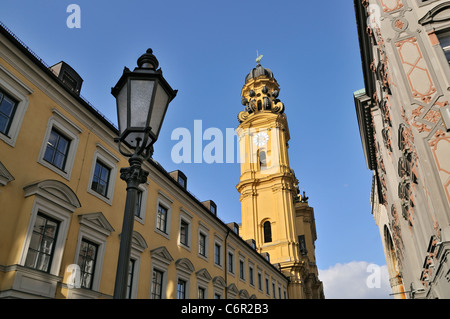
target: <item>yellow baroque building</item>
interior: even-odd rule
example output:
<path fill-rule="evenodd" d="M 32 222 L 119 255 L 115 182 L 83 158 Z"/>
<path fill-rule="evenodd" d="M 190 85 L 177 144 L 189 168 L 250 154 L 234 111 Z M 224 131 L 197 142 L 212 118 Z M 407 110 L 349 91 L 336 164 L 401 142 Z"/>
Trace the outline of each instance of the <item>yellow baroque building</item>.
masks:
<path fill-rule="evenodd" d="M 0 298 L 77 298 L 110 299 L 113 295 L 126 193 L 125 183 L 120 179 L 119 168 L 128 166 L 127 159 L 119 153 L 114 139 L 119 131 L 80 95 L 82 79 L 65 61 L 48 67 L 4 26 L 0 27 Z M 217 205 L 211 200 L 200 202 L 186 188 L 188 178 L 180 171 L 168 172 L 154 161 L 145 162 L 143 168 L 150 172 L 148 182 L 140 186 L 139 204 L 136 208 L 127 297 L 135 299 L 242 299 L 255 298 L 262 299 L 323 298 L 323 290 L 317 276 L 314 257 L 315 230 L 313 212 L 305 200 L 295 194 L 296 180 L 290 172 L 286 153 L 280 163 L 281 170 L 265 181 L 244 164 L 238 190 L 242 193 L 243 218 L 242 227 L 234 223 L 226 224 L 217 217 Z M 258 210 L 251 202 L 251 197 L 260 205 L 265 205 L 256 194 L 263 194 L 273 188 L 273 215 Z M 260 227 L 263 220 L 271 223 L 272 243 L 265 242 Z M 278 121 L 287 128 L 286 117 L 267 120 L 270 125 Z M 261 219 L 253 225 L 251 216 L 254 212 Z M 279 138 L 288 140 L 288 133 L 282 133 Z M 254 190 L 255 195 L 246 196 Z M 253 178 L 259 182 L 248 182 Z"/>
<path fill-rule="evenodd" d="M 241 196 L 242 221 L 241 230 L 243 238 L 254 238 L 258 252 L 270 257 L 271 262 L 278 265 L 280 271 L 290 279 L 289 288 L 289 296 L 296 299 L 323 298 L 323 286 L 319 278 L 316 264 L 314 243 L 317 238 L 313 209 L 308 204 L 307 198 L 299 194 L 298 181 L 289 163 L 288 146 L 290 136 L 284 104 L 278 99 L 280 88 L 271 70 L 263 67 L 258 61 L 257 66 L 246 76 L 241 95 L 245 109 L 238 114 L 239 125 L 237 131 L 240 143 L 241 165 L 241 176 L 237 188 Z"/>

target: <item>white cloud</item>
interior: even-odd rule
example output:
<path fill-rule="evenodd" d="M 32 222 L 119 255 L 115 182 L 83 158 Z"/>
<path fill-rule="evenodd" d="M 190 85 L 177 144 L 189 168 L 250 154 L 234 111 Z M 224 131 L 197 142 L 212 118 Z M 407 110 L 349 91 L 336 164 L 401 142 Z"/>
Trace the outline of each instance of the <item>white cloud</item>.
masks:
<path fill-rule="evenodd" d="M 393 297 L 389 295 L 392 291 L 390 286 L 388 273 L 386 265 L 378 265 L 362 261 L 353 261 L 346 264 L 337 264 L 325 270 L 319 270 L 319 279 L 323 282 L 325 298 L 330 299 L 392 299 Z"/>

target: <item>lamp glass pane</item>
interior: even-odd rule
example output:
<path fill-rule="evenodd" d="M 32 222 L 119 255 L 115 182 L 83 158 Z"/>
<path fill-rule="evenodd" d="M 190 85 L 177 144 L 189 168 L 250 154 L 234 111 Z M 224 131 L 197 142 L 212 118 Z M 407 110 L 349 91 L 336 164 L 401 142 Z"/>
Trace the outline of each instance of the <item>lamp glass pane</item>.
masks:
<path fill-rule="evenodd" d="M 116 100 L 117 104 L 119 130 L 120 136 L 123 132 L 127 127 L 127 92 L 127 85 L 125 84 L 122 88 L 117 96 Z"/>
<path fill-rule="evenodd" d="M 161 125 L 165 114 L 167 109 L 169 97 L 163 87 L 158 83 L 151 117 L 150 122 L 151 131 L 154 133 L 156 138 L 158 137 Z"/>
<path fill-rule="evenodd" d="M 147 126 L 149 114 L 150 106 L 152 98 L 154 85 L 154 81 L 133 79 L 131 81 L 131 94 L 130 117 L 130 126 L 133 127 L 145 128 Z"/>

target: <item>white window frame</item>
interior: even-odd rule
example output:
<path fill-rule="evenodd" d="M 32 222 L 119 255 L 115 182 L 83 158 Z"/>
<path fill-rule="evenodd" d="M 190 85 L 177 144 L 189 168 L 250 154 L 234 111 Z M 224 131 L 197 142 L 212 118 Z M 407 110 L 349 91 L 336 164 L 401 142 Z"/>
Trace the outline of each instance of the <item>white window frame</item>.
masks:
<path fill-rule="evenodd" d="M 130 256 L 130 259 L 133 259 L 134 261 L 133 280 L 131 284 L 131 299 L 136 299 L 138 290 L 139 280 L 139 276 L 141 259 L 141 255 L 148 246 L 143 237 L 135 231 L 133 232 Z"/>
<path fill-rule="evenodd" d="M 217 299 L 222 299 L 224 296 L 224 292 L 227 287 L 226 288 L 226 283 L 224 279 L 222 277 L 218 276 L 212 280 L 213 284 L 214 299 L 216 299 L 216 295 L 217 296 L 221 297 Z"/>
<path fill-rule="evenodd" d="M 257 275 L 256 279 L 257 281 L 258 289 L 260 292 L 264 292 L 264 278 L 262 270 L 258 268 L 257 271 Z"/>
<path fill-rule="evenodd" d="M 51 265 L 49 269 L 49 274 L 59 276 L 61 264 L 69 226 L 73 212 L 81 206 L 77 197 L 68 186 L 58 181 L 52 180 L 47 180 L 26 186 L 24 186 L 24 194 L 25 198 L 35 196 L 31 212 L 27 231 L 19 260 L 19 265 L 24 266 L 28 252 L 30 243 L 32 236 L 37 214 L 40 212 L 60 222 L 57 237 L 55 243 L 55 247 Z M 46 289 L 40 285 L 32 284 L 38 288 Z M 43 296 L 48 295 L 48 291 L 42 293 Z"/>
<path fill-rule="evenodd" d="M 95 224 L 84 217 L 89 215 L 92 216 L 96 214 L 100 215 L 102 213 L 94 213 L 92 214 L 80 215 L 80 228 L 78 236 L 77 245 L 75 255 L 74 264 L 78 264 L 78 261 L 81 245 L 82 240 L 85 239 L 99 246 L 98 247 L 95 265 L 94 276 L 91 289 L 89 290 L 95 291 L 99 291 L 100 286 L 101 276 L 103 268 L 104 257 L 106 249 L 106 244 L 107 238 L 113 230 L 111 227 L 108 231 L 102 227 Z"/>
<path fill-rule="evenodd" d="M 198 297 L 198 292 L 199 288 L 203 288 L 205 291 L 205 298 L 203 299 L 208 299 L 209 297 L 209 288 L 208 290 L 209 283 L 212 279 L 207 269 L 205 268 L 202 269 L 196 272 L 197 292 L 197 299 Z"/>
<path fill-rule="evenodd" d="M 8 70 L 4 66 L 0 65 L 0 87 L 8 94 L 17 101 L 16 109 L 8 132 L 8 136 L 0 133 L 0 139 L 14 148 L 25 114 L 29 104 L 29 97 L 34 91 Z"/>
<path fill-rule="evenodd" d="M 178 299 L 178 283 L 181 279 L 183 281 L 185 285 L 184 290 L 184 298 L 182 299 L 190 299 L 189 295 L 190 283 L 189 277 L 186 276 L 181 274 L 178 274 L 177 277 L 176 282 L 176 286 L 175 293 L 176 291 L 175 299 Z"/>
<path fill-rule="evenodd" d="M 138 283 L 139 283 L 138 279 L 140 262 L 140 256 L 138 255 L 133 254 L 131 251 L 130 256 L 130 261 L 132 260 L 135 262 L 132 264 L 133 270 L 132 269 L 133 276 L 131 284 L 131 295 L 130 297 L 126 296 L 126 299 L 136 299 L 137 297 Z"/>
<path fill-rule="evenodd" d="M 214 241 L 214 264 L 215 266 L 221 268 L 219 269 L 223 269 L 224 263 L 225 262 L 227 262 L 227 260 L 224 256 L 223 241 L 219 238 L 216 237 Z M 216 263 L 216 245 L 220 247 L 220 254 L 219 259 L 220 257 L 220 264 Z"/>
<path fill-rule="evenodd" d="M 228 272 L 230 275 L 235 276 L 236 270 L 235 272 L 236 266 L 235 252 L 233 247 L 229 246 L 228 246 L 226 259 L 227 264 Z M 232 267 L 230 267 L 230 266 L 230 254 L 232 258 L 231 266 L 232 264 Z"/>
<path fill-rule="evenodd" d="M 40 213 L 56 220 L 59 222 L 57 238 L 56 237 L 54 252 L 52 258 L 52 262 L 48 273 L 54 275 L 59 275 L 66 239 L 72 212 L 61 208 L 58 204 L 49 200 L 36 196 L 31 213 L 30 221 L 28 227 L 20 260 L 20 265 L 24 266 L 28 252 L 33 230 L 36 220 L 37 214 Z"/>
<path fill-rule="evenodd" d="M 140 209 L 139 216 L 136 216 L 135 214 L 135 220 L 142 224 L 146 223 L 145 222 L 146 211 L 148 192 L 147 187 L 143 185 L 139 185 L 138 187 L 141 192 L 141 205 Z M 148 184 L 147 182 L 146 185 Z"/>
<path fill-rule="evenodd" d="M 82 129 L 68 119 L 56 109 L 53 109 L 53 116 L 49 119 L 46 130 L 45 135 L 41 147 L 37 162 L 63 177 L 68 180 L 70 180 L 76 153 L 79 141 L 79 135 L 82 131 Z M 53 128 L 60 132 L 65 138 L 69 139 L 70 142 L 64 169 L 62 170 L 50 163 L 43 159 L 47 148 L 49 138 Z"/>
<path fill-rule="evenodd" d="M 171 199 L 161 191 L 158 191 L 158 197 L 156 202 L 155 219 L 155 224 L 154 228 L 155 232 L 159 234 L 168 239 L 170 239 L 171 230 L 172 208 L 173 200 Z M 158 214 L 158 209 L 160 205 L 167 209 L 166 224 L 166 232 L 161 231 L 157 226 Z"/>
<path fill-rule="evenodd" d="M 265 274 L 264 278 L 264 282 L 265 294 L 268 296 L 270 296 L 270 289 L 271 291 L 270 282 L 271 284 L 270 276 L 267 274 Z"/>
<path fill-rule="evenodd" d="M 117 163 L 119 162 L 119 158 L 99 143 L 97 143 L 92 162 L 91 169 L 87 191 L 91 194 L 112 206 L 115 183 L 117 172 Z M 107 193 L 106 197 L 100 194 L 91 188 L 97 160 L 98 160 L 108 167 L 110 170 Z"/>
<path fill-rule="evenodd" d="M 192 220 L 193 216 L 188 212 L 182 208 L 180 210 L 178 233 L 178 245 L 190 251 L 191 251 L 192 244 L 191 246 L 192 241 Z M 181 225 L 183 221 L 187 226 L 187 243 L 185 244 L 181 242 Z"/>
<path fill-rule="evenodd" d="M 209 228 L 207 228 L 204 224 L 199 221 L 198 234 L 198 256 L 203 259 L 207 261 L 209 260 Z M 205 255 L 202 255 L 200 252 L 200 235 L 206 236 L 205 237 Z"/>
<path fill-rule="evenodd" d="M 272 298 L 275 299 L 276 299 L 276 294 L 277 290 L 276 288 L 277 286 L 275 280 L 272 279 L 272 294 L 273 294 Z"/>
<path fill-rule="evenodd" d="M 177 276 L 176 277 L 176 284 L 177 286 L 180 279 L 184 281 L 186 286 L 185 287 L 185 298 L 183 299 L 190 299 L 191 276 L 191 275 L 194 270 L 192 263 L 186 258 L 182 258 L 184 259 L 180 259 L 175 263 Z M 175 298 L 179 297 L 178 296 L 178 290 L 176 287 L 175 291 L 176 293 Z"/>
<path fill-rule="evenodd" d="M 169 265 L 172 263 L 173 259 L 168 252 L 166 248 L 161 247 L 161 248 L 150 251 L 151 259 L 152 260 L 151 267 L 150 289 L 149 292 L 149 299 L 152 299 L 153 281 L 153 272 L 155 269 L 163 273 L 163 278 L 161 290 L 162 290 L 161 299 L 166 299 L 167 297 L 168 272 Z M 165 251 L 165 253 L 161 254 L 161 250 Z"/>
<path fill-rule="evenodd" d="M 239 270 L 239 280 L 246 282 L 247 277 L 246 274 L 246 268 L 245 257 L 243 255 L 239 254 L 239 260 L 238 264 Z M 241 271 L 241 268 L 241 261 L 243 266 Z"/>
<path fill-rule="evenodd" d="M 198 295 L 200 288 L 204 290 L 204 298 L 202 299 L 208 299 L 208 286 L 201 283 L 198 283 L 197 286 L 197 300 L 198 298 L 199 300 Z"/>
<path fill-rule="evenodd" d="M 249 281 L 248 279 L 249 284 L 251 287 L 255 287 L 255 267 L 254 263 L 250 260 L 248 262 L 248 275 Z"/>
<path fill-rule="evenodd" d="M 154 282 L 153 279 L 153 275 L 155 271 L 158 272 L 162 273 L 161 292 L 161 298 L 159 299 L 165 299 L 167 298 L 166 294 L 167 288 L 166 290 L 167 284 L 167 280 L 168 274 L 167 270 L 164 270 L 160 268 L 157 266 L 152 266 L 151 271 L 150 291 L 149 295 L 149 299 L 157 300 L 152 298 L 153 297 L 152 294 Z"/>

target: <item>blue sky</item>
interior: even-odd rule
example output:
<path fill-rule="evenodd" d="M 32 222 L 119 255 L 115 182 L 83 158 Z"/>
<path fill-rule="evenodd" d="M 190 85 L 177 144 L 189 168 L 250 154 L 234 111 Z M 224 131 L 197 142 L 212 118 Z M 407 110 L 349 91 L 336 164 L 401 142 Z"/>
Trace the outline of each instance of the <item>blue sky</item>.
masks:
<path fill-rule="evenodd" d="M 241 221 L 239 195 L 235 187 L 239 180 L 240 170 L 238 163 L 191 164 L 175 164 L 171 158 L 171 149 L 178 142 L 170 139 L 173 129 L 183 127 L 193 131 L 194 120 L 202 120 L 203 129 L 214 127 L 224 131 L 238 126 L 237 115 L 242 109 L 240 94 L 246 74 L 254 67 L 257 51 L 264 56 L 260 64 L 272 70 L 280 86 L 279 99 L 285 104 L 291 138 L 289 145 L 290 163 L 315 212 L 318 239 L 316 243 L 316 256 L 319 269 L 324 270 L 354 262 L 385 264 L 379 232 L 372 217 L 370 203 L 371 173 L 366 166 L 360 139 L 352 93 L 364 87 L 354 11 L 353 1 L 330 0 L 318 1 L 254 1 L 178 0 L 154 1 L 132 0 L 124 1 L 2 0 L 1 21 L 50 66 L 62 60 L 71 65 L 83 78 L 82 95 L 113 122 L 117 122 L 115 101 L 110 91 L 120 77 L 124 66 L 134 69 L 138 57 L 148 48 L 152 48 L 168 81 L 178 94 L 169 107 L 159 139 L 155 146 L 154 158 L 168 171 L 180 169 L 188 176 L 188 189 L 201 201 L 211 199 L 217 203 L 219 216 L 224 222 Z M 66 10 L 70 4 L 78 4 L 81 10 L 81 28 L 68 28 L 66 22 L 70 14 Z"/>

